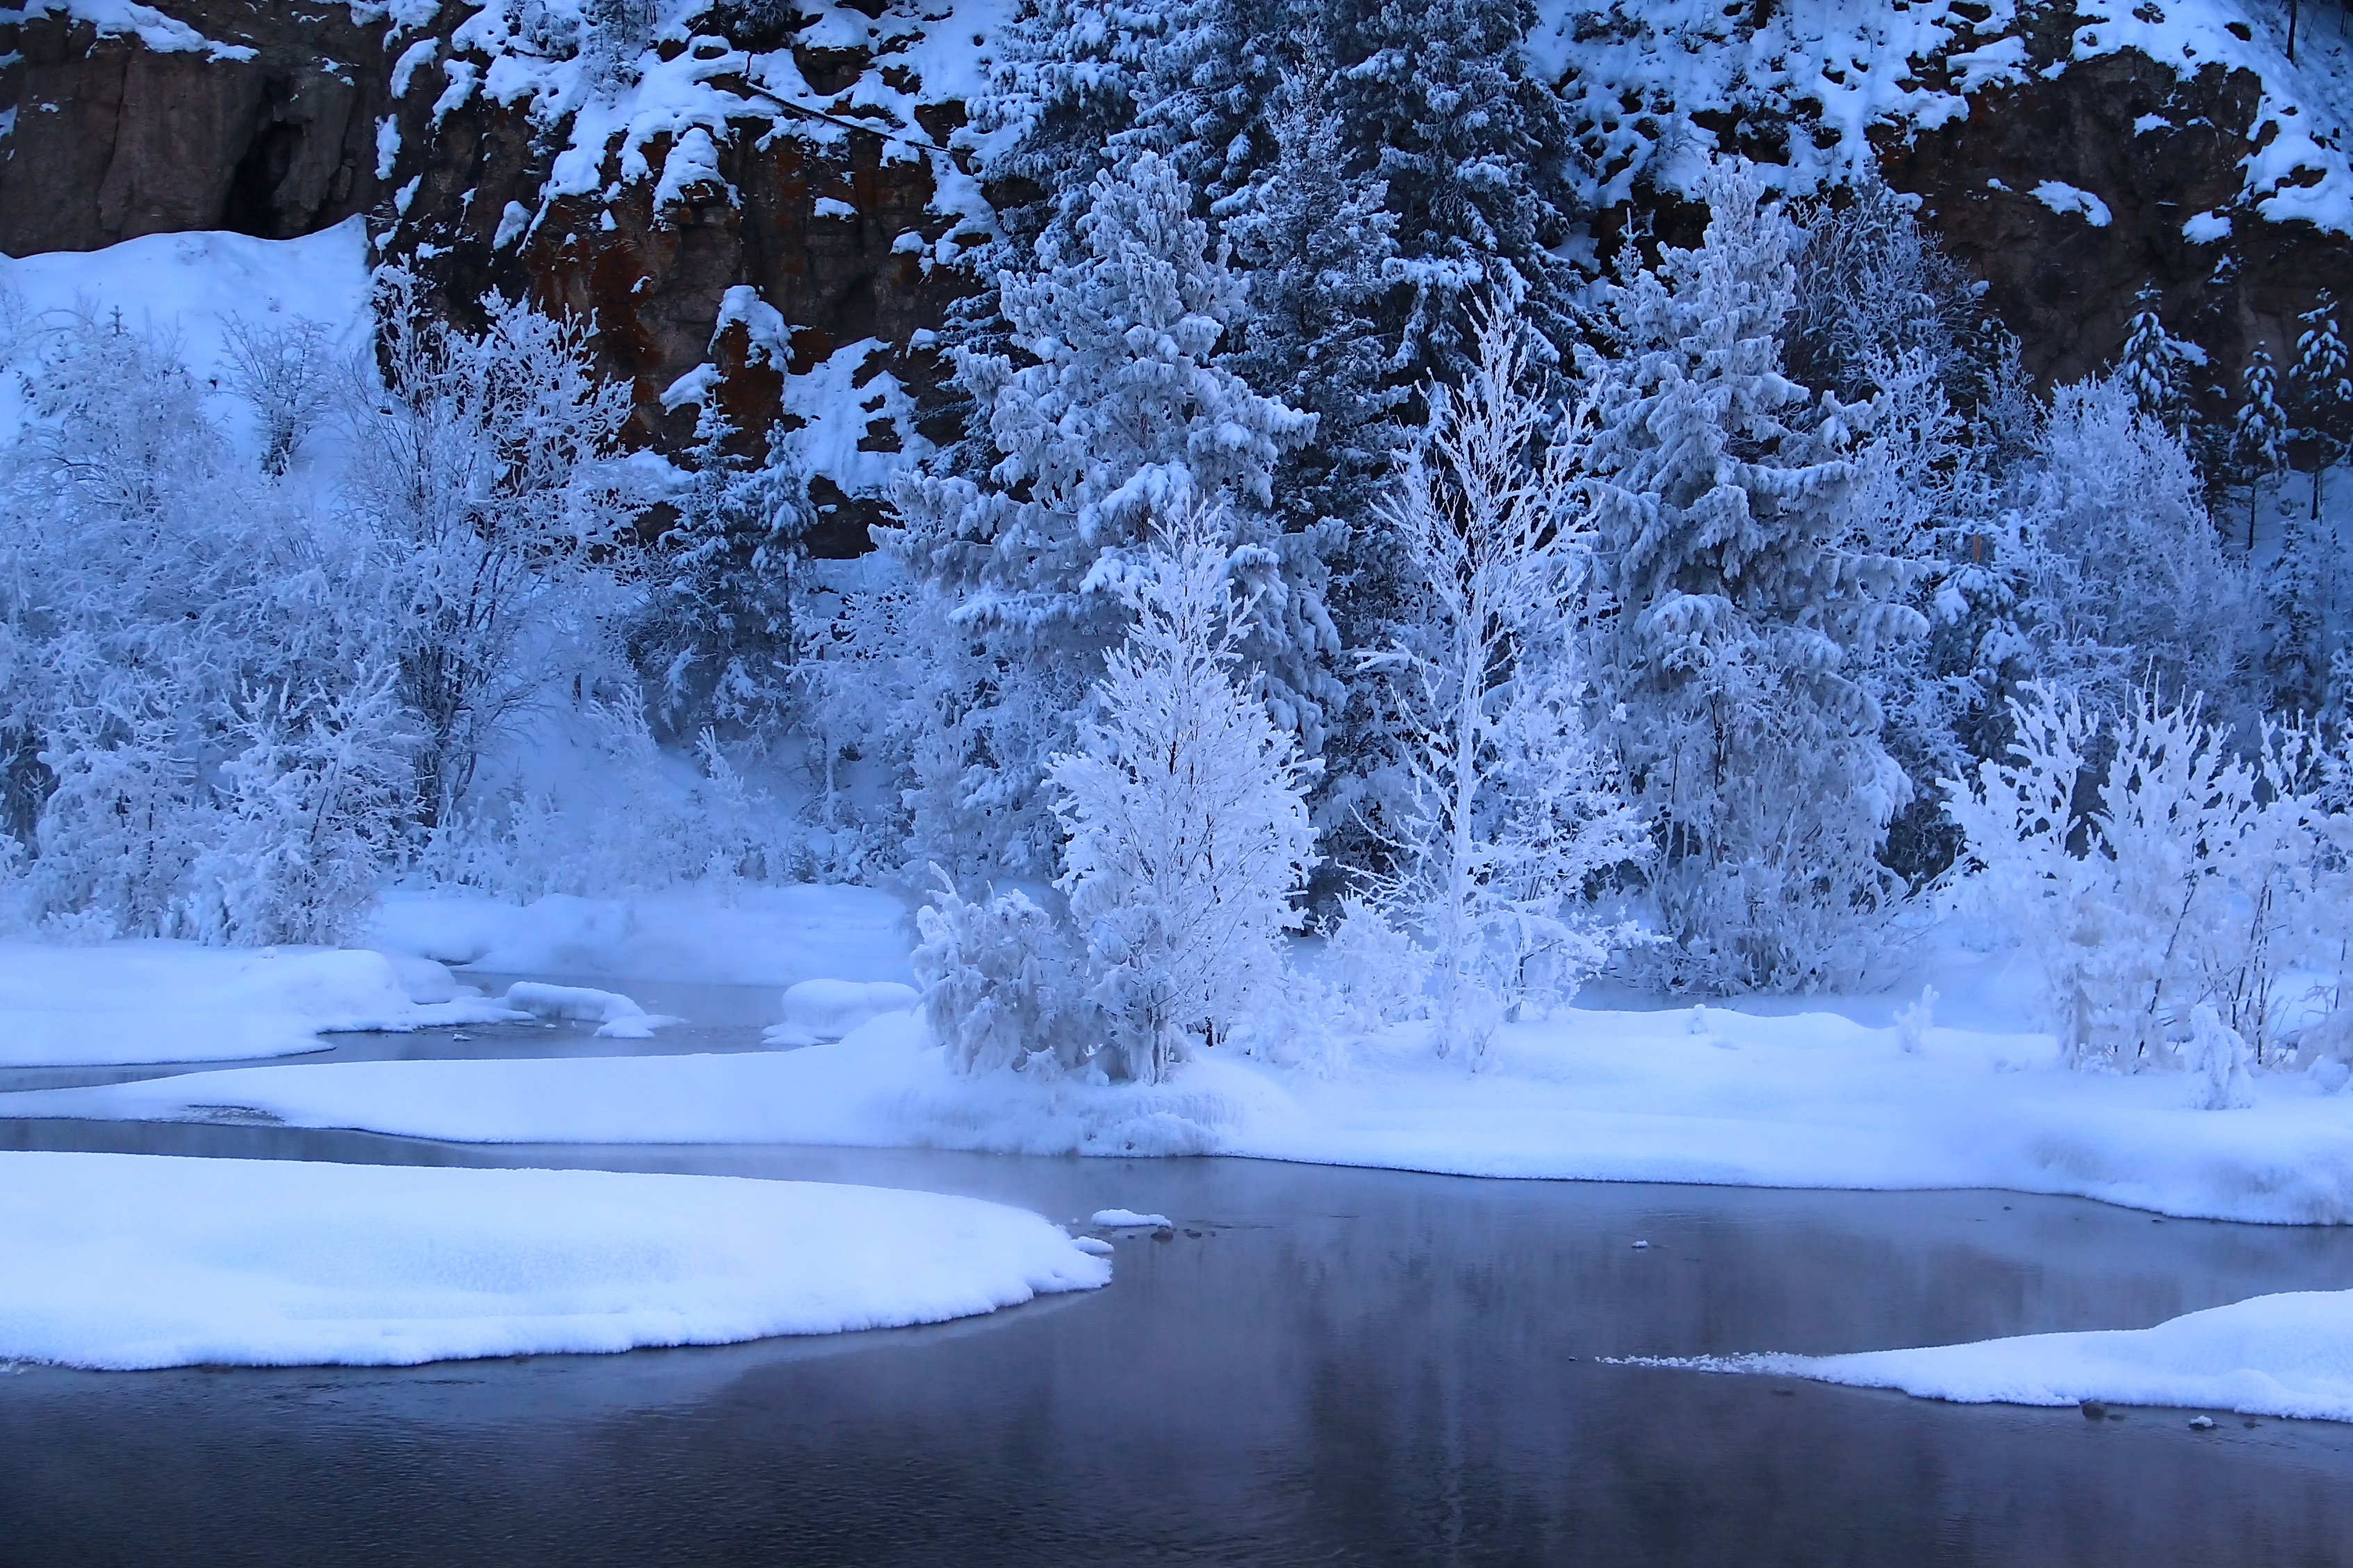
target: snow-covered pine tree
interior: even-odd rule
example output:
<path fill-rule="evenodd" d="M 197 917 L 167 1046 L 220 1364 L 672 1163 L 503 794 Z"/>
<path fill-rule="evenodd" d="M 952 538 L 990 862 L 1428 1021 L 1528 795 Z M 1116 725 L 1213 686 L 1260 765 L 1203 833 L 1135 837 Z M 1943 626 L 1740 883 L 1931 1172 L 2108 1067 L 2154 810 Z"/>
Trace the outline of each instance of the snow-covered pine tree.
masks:
<path fill-rule="evenodd" d="M 1869 956 L 1877 922 L 1901 889 L 1878 857 L 1889 820 L 1908 796 L 1907 781 L 1879 739 L 1882 716 L 1852 662 L 1881 642 L 1923 630 L 1923 617 L 1904 601 L 1918 571 L 1914 562 L 1844 544 L 1855 466 L 1842 454 L 1850 413 L 1827 395 L 1818 403 L 1781 373 L 1778 336 L 1793 299 L 1795 229 L 1743 169 L 1721 164 L 1704 179 L 1711 222 L 1699 249 L 1663 248 L 1655 271 L 1630 258 L 1607 305 L 1624 358 L 1581 357 L 1598 417 L 1579 453 L 1595 510 L 1600 605 L 1589 643 L 1598 712 L 1658 840 L 1651 882 L 1668 946 L 1660 951 L 1674 983 L 1740 989 L 1789 989 L 1849 978 Z"/>
<path fill-rule="evenodd" d="M 1533 0 L 1324 0 L 1322 24 L 1336 68 L 1331 92 L 1353 178 L 1381 182 L 1396 223 L 1397 281 L 1380 318 L 1393 374 L 1401 384 L 1453 383 L 1477 363 L 1472 318 L 1478 300 L 1513 300 L 1552 351 L 1565 352 L 1571 335 L 1569 294 L 1578 281 L 1575 268 L 1557 252 L 1576 219 L 1571 165 L 1578 154 L 1566 109 L 1529 64 L 1523 46 L 1537 14 Z"/>
<path fill-rule="evenodd" d="M 1458 390 L 1431 387 L 1432 426 L 1381 509 L 1388 533 L 1402 545 L 1420 591 L 1391 646 L 1363 657 L 1391 686 L 1410 798 L 1390 819 L 1389 872 L 1377 881 L 1379 905 L 1430 952 L 1437 1050 L 1477 1059 L 1497 1022 L 1567 1001 L 1630 934 L 1591 912 L 1584 894 L 1595 874 L 1643 858 L 1647 838 L 1613 763 L 1588 731 L 1577 623 L 1594 539 L 1557 421 L 1531 390 L 1529 332 L 1493 313 L 1480 319 L 1477 367 Z"/>
<path fill-rule="evenodd" d="M 2296 442 L 2303 447 L 2313 475 L 2311 518 L 2316 522 L 2321 517 L 2324 475 L 2353 448 L 2353 367 L 2338 324 L 2336 303 L 2331 293 L 2324 289 L 2312 310 L 2300 314 L 2295 362 L 2290 371 L 2289 390 Z"/>
<path fill-rule="evenodd" d="M 2276 374 L 2267 349 L 2258 343 L 2242 375 L 2242 401 L 2233 425 L 2231 445 L 2231 464 L 2249 488 L 2247 548 L 2251 555 L 2256 548 L 2256 525 L 2263 489 L 2285 467 L 2290 427 L 2279 403 Z"/>
<path fill-rule="evenodd" d="M 2162 294 L 2153 286 L 2145 286 L 2137 296 L 2135 312 L 2128 323 L 2126 339 L 2111 374 L 2133 399 L 2140 413 L 2179 436 L 2185 430 L 2190 415 L 2189 383 L 2194 365 L 2202 362 L 2203 354 L 2168 331 L 2161 316 Z"/>
<path fill-rule="evenodd" d="M 946 863 L 1041 869 L 1051 864 L 1057 832 L 1039 794 L 1044 757 L 1070 745 L 1071 718 L 1131 617 L 1116 584 L 1161 524 L 1200 504 L 1227 509 L 1256 605 L 1242 651 L 1266 678 L 1265 696 L 1279 722 L 1315 751 L 1336 688 L 1324 664 L 1337 647 L 1310 562 L 1290 556 L 1313 540 L 1280 536 L 1269 516 L 1272 469 L 1282 452 L 1310 437 L 1314 418 L 1254 392 L 1216 359 L 1225 333 L 1245 312 L 1245 287 L 1166 159 L 1145 152 L 1119 173 L 1099 175 L 1070 249 L 1050 233 L 1039 244 L 1038 272 L 1002 275 L 998 285 L 1016 345 L 1034 363 L 967 350 L 959 354 L 957 378 L 983 410 L 993 464 L 980 479 L 947 471 L 909 477 L 896 495 L 905 526 L 885 539 L 916 577 L 947 598 L 949 621 L 968 647 L 943 654 L 942 744 L 925 765 L 915 833 L 925 852 Z"/>
<path fill-rule="evenodd" d="M 1274 510 L 1285 533 L 1313 537 L 1331 575 L 1326 594 L 1340 646 L 1358 648 L 1388 643 L 1410 591 L 1408 556 L 1375 506 L 1406 437 L 1399 414 L 1412 393 L 1391 377 L 1378 317 L 1394 286 L 1395 216 L 1386 211 L 1386 186 L 1348 174 L 1339 120 L 1329 102 L 1330 69 L 1318 38 L 1310 38 L 1302 65 L 1282 81 L 1270 120 L 1276 153 L 1234 203 L 1226 228 L 1250 276 L 1250 310 L 1240 323 L 1240 346 L 1224 361 L 1250 385 L 1317 418 L 1315 438 L 1284 452 L 1271 477 Z M 1383 726 L 1384 688 L 1378 679 L 1344 673 L 1345 695 L 1331 716 L 1316 813 L 1331 853 L 1352 863 L 1367 858 L 1366 828 L 1384 814 L 1377 781 L 1394 773 L 1398 749 Z"/>
<path fill-rule="evenodd" d="M 646 602 L 627 636 L 629 653 L 646 689 L 649 716 L 666 740 L 689 742 L 705 731 L 765 750 L 781 741 L 793 706 L 797 578 L 813 510 L 786 431 L 771 431 L 765 460 L 755 465 L 733 450 L 736 433 L 723 412 L 707 406 L 700 416 L 690 478 L 672 502 L 677 513 L 649 567 Z"/>
<path fill-rule="evenodd" d="M 1233 586 L 1235 553 L 1224 518 L 1196 502 L 1165 521 L 1154 546 L 1121 573 L 1116 590 L 1134 617 L 1124 642 L 1109 653 L 1075 752 L 1055 754 L 1050 767 L 1056 815 L 1067 831 L 1059 881 L 1087 952 L 1092 998 L 1115 1024 L 1123 1065 L 1113 1076 L 1156 1083 L 1200 1041 L 1215 1046 L 1257 1005 L 1271 1001 L 1285 969 L 1282 940 L 1304 923 L 1297 900 L 1315 857 L 1304 795 L 1313 769 L 1250 689 L 1241 647 L 1253 607 Z"/>

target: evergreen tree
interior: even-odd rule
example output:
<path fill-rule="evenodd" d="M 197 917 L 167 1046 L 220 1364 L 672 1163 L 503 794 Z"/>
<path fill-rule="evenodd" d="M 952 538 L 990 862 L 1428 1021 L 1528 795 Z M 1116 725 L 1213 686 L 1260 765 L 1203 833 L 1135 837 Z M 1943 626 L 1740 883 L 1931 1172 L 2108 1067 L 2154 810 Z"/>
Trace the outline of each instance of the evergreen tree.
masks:
<path fill-rule="evenodd" d="M 766 459 L 756 466 L 731 449 L 735 432 L 723 413 L 707 406 L 699 418 L 692 471 L 650 569 L 646 605 L 628 635 L 628 651 L 646 688 L 649 714 L 667 739 L 691 741 L 706 730 L 765 747 L 780 740 L 790 714 L 796 658 L 795 605 L 807 531 L 813 518 L 805 481 L 783 429 L 771 432 Z"/>
<path fill-rule="evenodd" d="M 2179 436 L 2186 430 L 2189 416 L 2189 376 L 2196 351 L 2175 337 L 2166 329 L 2160 314 L 2161 296 L 2152 285 L 2142 289 L 2112 377 L 2130 395 L 2140 412 Z"/>
<path fill-rule="evenodd" d="M 1475 362 L 1472 319 L 1477 300 L 1511 300 L 1553 349 L 1565 350 L 1571 335 L 1569 294 L 1577 283 L 1574 268 L 1556 252 L 1574 223 L 1572 127 L 1558 98 L 1532 71 L 1523 44 L 1537 13 L 1533 0 L 1325 0 L 1323 22 L 1336 68 L 1332 92 L 1352 177 L 1382 183 L 1396 225 L 1397 279 L 1381 319 L 1393 375 L 1404 384 L 1459 381 Z"/>
<path fill-rule="evenodd" d="M 2353 440 L 2353 379 L 2348 379 L 2348 354 L 2337 323 L 2333 296 L 2324 289 L 2312 310 L 2300 314 L 2295 362 L 2290 372 L 2290 392 L 2296 426 L 2295 437 L 2305 447 L 2313 475 L 2311 519 L 2320 520 L 2324 473 L 2344 458 Z"/>
<path fill-rule="evenodd" d="M 1848 976 L 1867 953 L 1868 923 L 1899 891 L 1877 852 L 1909 786 L 1879 739 L 1882 715 L 1852 661 L 1880 642 L 1922 630 L 1922 617 L 1903 602 L 1917 571 L 1911 562 L 1843 542 L 1856 466 L 1841 455 L 1845 411 L 1828 396 L 1819 405 L 1781 373 L 1778 337 L 1793 299 L 1795 230 L 1745 172 L 1720 165 L 1704 182 L 1712 219 L 1698 250 L 1663 249 L 1656 271 L 1630 263 L 1608 304 L 1624 359 L 1582 358 L 1599 418 L 1581 451 L 1601 536 L 1596 550 L 1603 595 L 1591 640 L 1598 709 L 1659 841 L 1653 881 L 1673 980 L 1715 986 L 1788 989 Z"/>
<path fill-rule="evenodd" d="M 968 349 L 959 353 L 957 379 L 985 412 L 993 462 L 981 479 L 944 471 L 910 478 L 898 493 L 906 527 L 889 541 L 915 575 L 949 597 L 955 635 L 969 640 L 942 715 L 951 737 L 935 756 L 918 837 L 939 858 L 1040 868 L 1050 862 L 1054 831 L 1038 794 L 1044 756 L 1069 745 L 1071 717 L 1129 621 L 1118 585 L 1158 525 L 1197 505 L 1221 507 L 1232 520 L 1234 561 L 1257 594 L 1255 616 L 1242 650 L 1261 669 L 1276 719 L 1314 750 L 1334 686 L 1324 667 L 1336 643 L 1315 586 L 1311 540 L 1285 541 L 1270 521 L 1272 469 L 1282 452 L 1312 436 L 1314 418 L 1253 392 L 1216 359 L 1225 332 L 1243 315 L 1245 289 L 1165 158 L 1145 152 L 1120 173 L 1098 175 L 1071 247 L 1050 233 L 1040 241 L 1037 273 L 999 277 L 1015 344 L 1033 363 Z"/>
<path fill-rule="evenodd" d="M 2233 425 L 2231 451 L 2232 465 L 2249 489 L 2247 548 L 2251 554 L 2256 547 L 2256 524 L 2263 486 L 2284 468 L 2290 428 L 2278 401 L 2276 374 L 2267 349 L 2258 344 L 2242 376 L 2243 400 Z"/>

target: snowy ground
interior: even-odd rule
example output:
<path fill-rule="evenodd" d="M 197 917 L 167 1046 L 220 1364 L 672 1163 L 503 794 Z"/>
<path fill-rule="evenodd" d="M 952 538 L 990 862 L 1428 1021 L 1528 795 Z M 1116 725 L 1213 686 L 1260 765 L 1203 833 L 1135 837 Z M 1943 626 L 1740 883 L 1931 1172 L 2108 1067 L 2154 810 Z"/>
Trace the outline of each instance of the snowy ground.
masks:
<path fill-rule="evenodd" d="M 0 1165 L 0 1358 L 118 1370 L 200 1363 L 387 1365 L 469 1357 L 711 1343 L 942 1321 L 1108 1282 L 1110 1266 L 1039 1215 L 969 1198 L 822 1184 L 570 1171 L 410 1168 L 84 1153 L 5 1152 Z"/>
<path fill-rule="evenodd" d="M 2196 1110 L 2183 1074 L 2093 1075 L 2057 1067 L 2047 1037 L 1936 1028 L 1916 1055 L 1900 1050 L 1894 1033 L 1824 1013 L 1759 1018 L 1713 1007 L 1661 1012 L 1577 1012 L 1551 1024 L 1509 1027 L 1481 1070 L 1434 1058 L 1409 1035 L 1358 1044 L 1349 1069 L 1327 1078 L 1242 1060 L 1200 1060 L 1161 1088 L 1041 1085 L 1010 1075 L 976 1080 L 952 1074 L 912 1013 L 885 1014 L 837 1043 L 777 1053 L 562 1059 L 375 1062 L 245 1068 L 9 1097 L 8 1114 L 121 1119 L 251 1119 L 471 1142 L 771 1142 L 1112 1154 L 1221 1153 L 1465 1174 L 1860 1189 L 1994 1188 L 2084 1196 L 2169 1215 L 2274 1223 L 2353 1223 L 2353 1099 L 2327 1094 L 2300 1075 L 2266 1075 L 2249 1110 Z"/>
<path fill-rule="evenodd" d="M 886 893 L 858 887 L 807 884 L 721 890 L 690 888 L 606 900 L 554 894 L 522 906 L 463 892 L 389 894 L 371 923 L 366 937 L 373 946 L 493 973 L 527 973 L 597 979 L 786 986 L 810 979 L 904 983 L 913 977 L 906 963 L 913 931 L 905 903 Z"/>
<path fill-rule="evenodd" d="M 464 994 L 440 966 L 371 952 L 302 950 L 227 950 L 179 942 L 124 941 L 83 947 L 0 942 L 0 1066 L 51 1066 L 224 1060 L 294 1054 L 321 1049 L 322 1032 L 394 1030 L 498 1021 L 520 1016 L 500 1003 Z"/>
<path fill-rule="evenodd" d="M 1916 1395 L 1960 1402 L 2057 1405 L 2086 1403 L 2232 1410 L 2244 1415 L 2353 1421 L 2353 1291 L 2310 1291 L 2272 1295 L 2184 1315 L 2146 1330 L 2035 1334 L 1956 1345 L 1817 1357 L 1769 1354 L 1725 1358 L 1641 1358 L 1637 1363 L 1716 1372 L 1770 1373 L 1864 1387 L 1898 1389 Z"/>

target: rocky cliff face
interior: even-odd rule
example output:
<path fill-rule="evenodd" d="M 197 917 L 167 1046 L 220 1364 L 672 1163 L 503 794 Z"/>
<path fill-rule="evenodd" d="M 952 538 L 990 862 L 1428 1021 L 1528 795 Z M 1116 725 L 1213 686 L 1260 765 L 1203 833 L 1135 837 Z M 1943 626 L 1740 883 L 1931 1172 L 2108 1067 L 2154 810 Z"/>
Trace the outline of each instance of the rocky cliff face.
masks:
<path fill-rule="evenodd" d="M 311 10 L 252 0 L 202 0 L 129 28 L 100 26 L 61 5 L 0 14 L 0 98 L 11 117 L 0 166 L 0 248 L 11 253 L 88 249 L 149 234 L 220 227 L 275 238 L 311 233 L 377 204 L 374 127 L 389 99 L 382 26 L 338 5 Z"/>
<path fill-rule="evenodd" d="M 1002 24 L 1003 0 L 727 0 L 660 32 L 618 0 L 595 32 L 538 0 L 301 6 L 241 0 L 168 0 L 136 24 L 92 25 L 65 0 L 0 19 L 0 89 L 16 107 L 0 166 L 0 249 L 77 249 L 168 229 L 227 227 L 266 236 L 297 235 L 365 211 L 381 256 L 420 274 L 444 309 L 463 319 L 491 289 L 596 315 L 605 363 L 636 388 L 638 438 L 673 450 L 691 439 L 700 407 L 718 405 L 755 446 L 773 424 L 801 428 L 827 511 L 826 552 L 861 549 L 890 468 L 943 435 L 930 331 L 969 280 L 957 263 L 990 221 L 966 155 L 945 151 Z M 2296 315 L 2325 289 L 2353 298 L 2353 178 L 2337 144 L 2330 34 L 2307 35 L 2307 71 L 2285 66 L 2263 11 L 2225 0 L 2146 0 L 2129 12 L 2084 0 L 1661 1 L 1636 6 L 1550 0 L 1532 47 L 1585 126 L 1599 236 L 1646 216 L 1672 230 L 1696 149 L 1711 142 L 1775 165 L 1795 191 L 1873 162 L 1979 277 L 2044 378 L 2079 377 L 2111 359 L 2140 288 L 2157 285 L 2173 330 L 2207 349 L 2211 381 L 2227 385 L 2255 342 L 2284 358 Z"/>

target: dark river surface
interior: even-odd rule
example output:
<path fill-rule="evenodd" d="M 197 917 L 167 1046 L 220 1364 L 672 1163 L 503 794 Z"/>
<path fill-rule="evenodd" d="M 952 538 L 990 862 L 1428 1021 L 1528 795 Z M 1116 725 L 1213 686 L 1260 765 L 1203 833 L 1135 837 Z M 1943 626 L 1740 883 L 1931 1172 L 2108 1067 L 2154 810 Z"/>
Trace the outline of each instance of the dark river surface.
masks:
<path fill-rule="evenodd" d="M 1227 1160 L 1082 1161 L 834 1149 L 462 1146 L 273 1128 L 0 1121 L 0 1146 L 394 1163 L 575 1166 L 840 1181 L 966 1194 L 1029 1206 L 1066 1223 L 1114 1205 L 1172 1216 L 1171 1237 L 1121 1237 L 1110 1288 L 937 1328 L 709 1348 L 375 1369 L 190 1369 L 131 1374 L 0 1368 L 0 1565 L 430 1564 L 1103 1565 L 1166 1563 L 2327 1565 L 2353 1565 L 2353 1426 L 2266 1420 L 2193 1432 L 2185 1413 L 1962 1406 L 1787 1381 L 1609 1365 L 1609 1355 L 1868 1349 L 2064 1329 L 2136 1326 L 2270 1290 L 2353 1288 L 2353 1231 L 2168 1221 L 2084 1202 L 1992 1193 L 1852 1194 L 1481 1180 Z"/>

